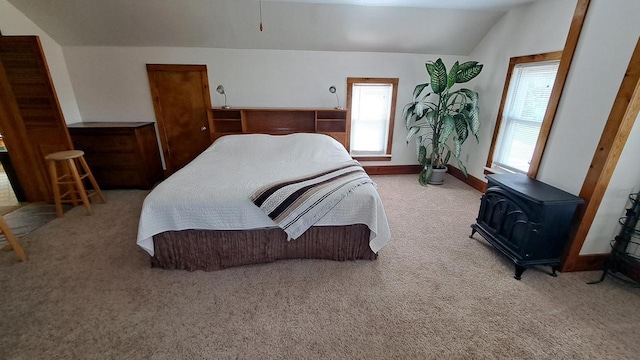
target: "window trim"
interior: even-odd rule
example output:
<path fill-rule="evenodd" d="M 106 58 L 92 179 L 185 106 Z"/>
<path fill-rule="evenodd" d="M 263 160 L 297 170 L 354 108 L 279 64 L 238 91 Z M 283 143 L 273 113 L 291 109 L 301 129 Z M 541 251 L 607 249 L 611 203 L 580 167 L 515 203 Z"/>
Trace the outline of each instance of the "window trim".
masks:
<path fill-rule="evenodd" d="M 521 64 L 560 60 L 562 64 L 562 51 L 515 57 L 510 58 L 509 64 L 505 81 L 501 100 L 495 125 L 491 143 L 486 163 L 485 173 L 491 173 L 491 170 L 486 170 L 492 168 L 495 149 L 496 149 L 502 123 L 504 108 L 507 98 L 512 74 L 516 65 Z M 559 67 L 543 120 L 541 124 L 540 132 L 538 137 L 527 175 L 532 178 L 536 177 L 544 149 L 555 114 L 560 96 L 556 93 L 562 91 L 562 87 L 564 83 L 559 87 L 557 83 L 561 78 L 562 67 Z M 562 75 L 566 78 L 566 74 Z"/>
<path fill-rule="evenodd" d="M 347 116 L 349 127 L 349 136 L 351 136 L 351 116 L 352 94 L 352 90 L 353 84 L 358 83 L 390 84 L 393 86 L 388 131 L 388 137 L 386 150 L 386 154 L 375 155 L 371 156 L 353 156 L 353 158 L 359 161 L 391 161 L 391 155 L 393 139 L 393 131 L 395 122 L 396 104 L 399 78 L 365 78 L 347 77 L 347 102 L 346 106 L 347 112 Z M 351 141 L 349 141 L 349 153 L 351 153 Z"/>

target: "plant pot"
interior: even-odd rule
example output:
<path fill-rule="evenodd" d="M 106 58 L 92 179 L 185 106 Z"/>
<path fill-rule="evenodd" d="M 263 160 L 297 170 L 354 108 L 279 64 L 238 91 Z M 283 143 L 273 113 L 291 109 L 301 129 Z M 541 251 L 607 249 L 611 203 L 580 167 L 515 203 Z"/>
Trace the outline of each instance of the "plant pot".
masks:
<path fill-rule="evenodd" d="M 428 182 L 430 184 L 435 185 L 439 185 L 444 183 L 444 178 L 446 171 L 447 173 L 447 168 L 445 167 L 443 168 L 434 168 L 433 167 L 431 176 Z"/>

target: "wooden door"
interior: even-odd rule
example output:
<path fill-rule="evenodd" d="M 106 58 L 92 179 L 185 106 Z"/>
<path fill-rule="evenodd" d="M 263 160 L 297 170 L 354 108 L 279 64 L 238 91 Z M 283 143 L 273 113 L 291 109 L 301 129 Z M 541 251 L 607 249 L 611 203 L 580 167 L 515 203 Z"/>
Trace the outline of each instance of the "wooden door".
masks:
<path fill-rule="evenodd" d="M 52 192 L 44 156 L 53 152 L 72 149 L 73 148 L 40 42 L 37 36 L 0 36 L 0 106 L 4 108 L 0 113 L 0 127 L 20 183 L 29 202 L 42 201 L 52 201 Z"/>
<path fill-rule="evenodd" d="M 207 112 L 211 107 L 206 65 L 147 65 L 148 74 L 151 91 L 166 167 L 165 175 L 169 175 L 183 167 L 208 147 L 212 143 L 208 127 Z"/>

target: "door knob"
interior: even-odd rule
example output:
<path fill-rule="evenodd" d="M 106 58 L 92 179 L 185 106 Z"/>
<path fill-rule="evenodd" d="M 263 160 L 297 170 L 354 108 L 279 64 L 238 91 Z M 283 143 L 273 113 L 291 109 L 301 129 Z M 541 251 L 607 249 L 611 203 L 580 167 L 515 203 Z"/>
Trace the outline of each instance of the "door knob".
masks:
<path fill-rule="evenodd" d="M 207 130 L 207 127 L 206 126 L 202 126 L 201 129 L 201 131 L 203 131 Z"/>

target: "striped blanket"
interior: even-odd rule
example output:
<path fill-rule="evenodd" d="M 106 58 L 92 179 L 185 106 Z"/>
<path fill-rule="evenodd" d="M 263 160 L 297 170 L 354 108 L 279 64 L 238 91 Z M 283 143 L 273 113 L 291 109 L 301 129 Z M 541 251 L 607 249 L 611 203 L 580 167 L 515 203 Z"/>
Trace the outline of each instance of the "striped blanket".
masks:
<path fill-rule="evenodd" d="M 301 235 L 325 215 L 354 189 L 362 184 L 373 183 L 357 161 L 352 160 L 331 169 L 318 173 L 298 178 L 290 179 L 266 185 L 256 190 L 250 197 L 251 201 L 262 210 L 281 228 L 286 232 L 290 240 L 295 239 Z"/>

